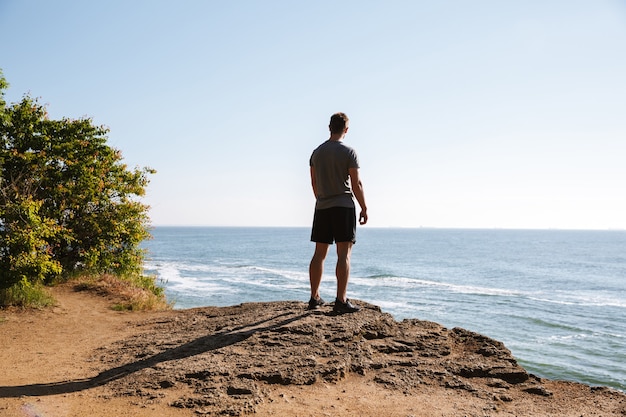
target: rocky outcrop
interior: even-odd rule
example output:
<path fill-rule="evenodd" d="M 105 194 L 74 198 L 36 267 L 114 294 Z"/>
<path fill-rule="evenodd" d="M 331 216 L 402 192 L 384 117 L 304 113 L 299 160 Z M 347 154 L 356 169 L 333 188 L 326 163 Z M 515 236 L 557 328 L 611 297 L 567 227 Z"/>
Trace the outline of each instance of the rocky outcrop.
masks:
<path fill-rule="evenodd" d="M 356 314 L 334 315 L 331 306 L 308 312 L 304 302 L 276 302 L 272 303 L 251 303 L 222 308 L 203 308 L 179 311 L 140 324 L 143 329 L 131 338 L 99 349 L 94 359 L 104 371 L 92 380 L 93 384 L 108 385 L 116 395 L 135 396 L 147 401 L 164 397 L 165 390 L 175 387 L 182 394 L 170 403 L 174 407 L 193 408 L 198 415 L 240 415 L 253 412 L 260 402 L 271 400 L 271 385 L 306 385 L 341 381 L 351 374 L 378 384 L 386 389 L 399 390 L 408 394 L 425 386 L 434 386 L 463 391 L 490 401 L 513 402 L 513 392 L 546 397 L 551 395 L 540 379 L 527 373 L 516 361 L 503 343 L 460 328 L 449 329 L 432 322 L 413 320 L 398 322 L 375 306 L 359 303 L 364 308 Z"/>

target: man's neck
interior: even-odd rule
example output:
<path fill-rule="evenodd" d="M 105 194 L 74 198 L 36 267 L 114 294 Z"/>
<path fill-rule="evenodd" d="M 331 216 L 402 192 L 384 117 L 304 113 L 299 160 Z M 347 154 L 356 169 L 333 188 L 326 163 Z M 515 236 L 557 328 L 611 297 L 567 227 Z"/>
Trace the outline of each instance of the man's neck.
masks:
<path fill-rule="evenodd" d="M 344 135 L 343 133 L 339 134 L 340 133 L 332 133 L 330 136 L 329 140 L 332 141 L 339 141 L 343 139 Z"/>

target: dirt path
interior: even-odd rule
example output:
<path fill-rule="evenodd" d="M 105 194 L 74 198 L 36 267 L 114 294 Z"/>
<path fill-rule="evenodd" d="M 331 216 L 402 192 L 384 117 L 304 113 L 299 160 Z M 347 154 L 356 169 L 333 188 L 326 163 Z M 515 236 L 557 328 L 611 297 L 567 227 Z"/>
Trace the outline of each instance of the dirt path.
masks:
<path fill-rule="evenodd" d="M 153 409 L 133 406 L 133 398 L 115 398 L 110 396 L 106 387 L 101 387 L 47 395 L 63 382 L 78 381 L 96 375 L 103 366 L 91 359 L 96 349 L 128 336 L 137 329 L 136 324 L 156 314 L 162 315 L 171 313 L 133 313 L 112 311 L 107 300 L 88 293 L 77 292 L 63 286 L 50 289 L 59 304 L 52 309 L 39 311 L 0 311 L 0 384 L 4 395 L 0 397 L 0 415 L 10 417 L 139 416 L 184 416 L 192 414 L 186 410 L 178 410 L 162 405 Z"/>

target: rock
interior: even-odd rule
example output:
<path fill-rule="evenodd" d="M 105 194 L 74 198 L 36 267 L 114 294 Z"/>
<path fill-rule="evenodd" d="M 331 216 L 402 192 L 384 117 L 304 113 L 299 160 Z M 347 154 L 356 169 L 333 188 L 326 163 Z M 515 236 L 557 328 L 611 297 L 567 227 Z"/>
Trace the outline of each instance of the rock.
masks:
<path fill-rule="evenodd" d="M 279 399 L 269 397 L 268 386 L 307 385 L 338 382 L 350 375 L 368 380 L 384 388 L 408 393 L 424 385 L 457 390 L 501 403 L 514 401 L 513 391 L 518 390 L 523 395 L 550 396 L 549 392 L 530 377 L 502 343 L 459 327 L 451 330 L 435 323 L 413 319 L 398 322 L 375 306 L 360 302 L 361 312 L 334 316 L 329 306 L 310 313 L 303 302 L 274 302 L 270 303 L 248 303 L 231 307 L 217 308 L 209 307 L 172 312 L 169 320 L 146 321 L 142 334 L 99 349 L 94 359 L 109 369 L 101 374 L 116 392 L 156 399 L 155 391 L 184 386 L 190 389 L 176 391 L 185 396 L 172 401 L 171 406 L 192 409 L 199 415 L 240 415 L 254 412 L 259 403 Z"/>

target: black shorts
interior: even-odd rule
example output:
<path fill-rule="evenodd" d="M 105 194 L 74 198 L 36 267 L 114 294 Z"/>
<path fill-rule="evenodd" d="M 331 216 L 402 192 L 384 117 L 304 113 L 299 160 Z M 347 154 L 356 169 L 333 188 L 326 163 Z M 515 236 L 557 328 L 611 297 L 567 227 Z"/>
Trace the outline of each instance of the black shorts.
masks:
<path fill-rule="evenodd" d="M 311 241 L 315 242 L 332 244 L 334 242 L 349 242 L 356 243 L 355 237 L 356 235 L 356 212 L 355 208 L 341 207 L 333 207 L 327 209 L 315 210 L 311 236 Z"/>

